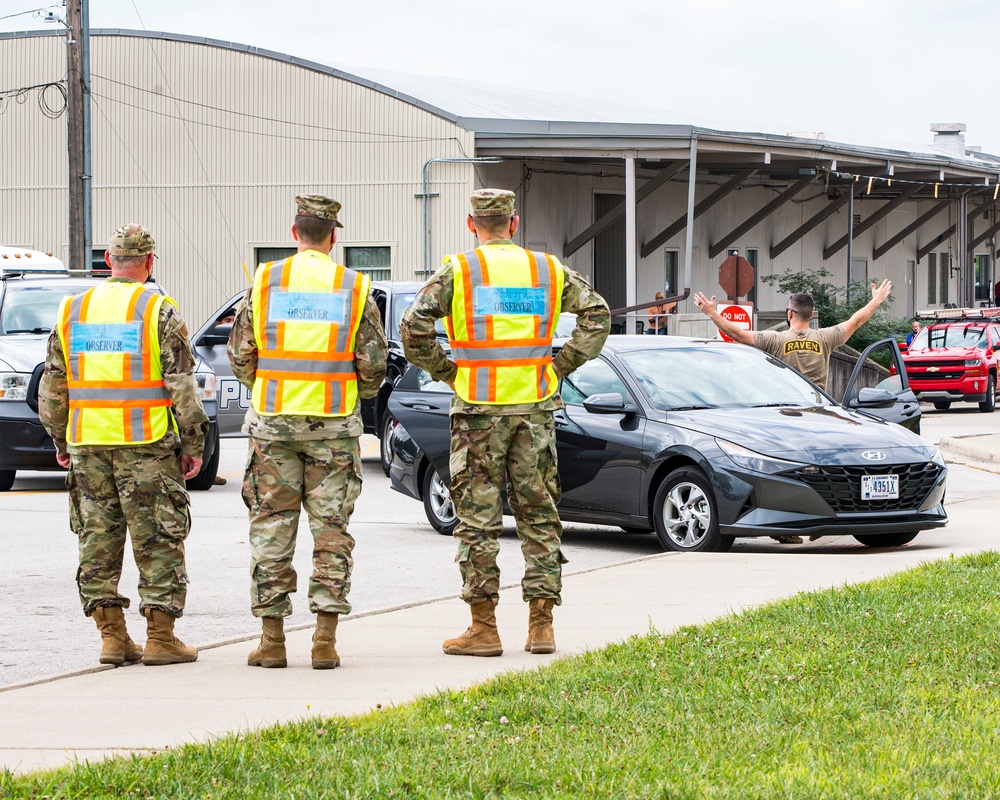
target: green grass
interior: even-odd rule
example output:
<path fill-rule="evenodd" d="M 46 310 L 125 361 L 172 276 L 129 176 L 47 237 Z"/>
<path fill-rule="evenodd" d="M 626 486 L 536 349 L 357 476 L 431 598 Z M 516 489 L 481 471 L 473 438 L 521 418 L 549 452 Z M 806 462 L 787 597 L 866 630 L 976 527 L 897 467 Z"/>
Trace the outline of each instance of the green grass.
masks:
<path fill-rule="evenodd" d="M 120 759 L 23 777 L 0 773 L 0 797 L 242 798 L 527 797 L 786 798 L 984 798 L 1000 796 L 1000 655 L 1000 554 L 992 552 L 938 563 L 864 585 L 810 594 L 669 635 L 654 633 L 587 655 L 565 659 L 537 671 L 505 676 L 469 690 L 443 693 L 408 706 L 347 719 L 311 720 L 151 757 Z"/>

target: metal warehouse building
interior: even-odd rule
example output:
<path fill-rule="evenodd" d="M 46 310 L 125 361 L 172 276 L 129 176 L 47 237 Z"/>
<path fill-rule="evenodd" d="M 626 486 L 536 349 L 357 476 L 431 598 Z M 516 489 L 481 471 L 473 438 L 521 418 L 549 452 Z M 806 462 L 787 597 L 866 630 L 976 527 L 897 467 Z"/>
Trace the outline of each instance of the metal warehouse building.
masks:
<path fill-rule="evenodd" d="M 464 223 L 469 191 L 484 185 L 514 189 L 522 219 L 518 243 L 554 253 L 591 280 L 615 308 L 651 299 L 657 288 L 682 291 L 689 266 L 692 289 L 718 294 L 717 266 L 734 249 L 758 268 L 752 299 L 760 311 L 781 310 L 786 299 L 760 276 L 825 266 L 841 286 L 851 279 L 889 277 L 895 285 L 894 316 L 909 316 L 918 308 L 994 301 L 999 159 L 966 148 L 963 125 L 939 126 L 934 146 L 849 144 L 827 141 L 821 136 L 728 132 L 665 120 L 642 110 L 463 82 L 365 70 L 363 76 L 258 48 L 164 33 L 96 29 L 91 32 L 94 250 L 99 260 L 112 229 L 129 220 L 150 226 L 159 244 L 157 274 L 194 324 L 246 284 L 255 264 L 289 253 L 294 194 L 326 193 L 342 201 L 344 229 L 333 257 L 382 279 L 411 280 L 433 272 L 443 255 L 472 245 Z M 57 31 L 0 34 L 0 243 L 67 254 L 67 134 L 58 84 L 66 76 L 66 42 Z"/>

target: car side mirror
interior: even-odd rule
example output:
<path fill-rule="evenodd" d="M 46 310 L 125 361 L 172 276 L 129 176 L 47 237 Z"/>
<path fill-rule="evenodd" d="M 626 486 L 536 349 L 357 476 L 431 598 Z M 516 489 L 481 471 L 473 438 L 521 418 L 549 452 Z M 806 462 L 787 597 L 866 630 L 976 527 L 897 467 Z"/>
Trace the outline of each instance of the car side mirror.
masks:
<path fill-rule="evenodd" d="M 631 403 L 627 403 L 620 393 L 603 393 L 591 395 L 583 401 L 584 408 L 590 413 L 599 414 L 633 414 L 637 413 L 637 407 Z"/>
<path fill-rule="evenodd" d="M 856 401 L 852 405 L 864 408 L 884 408 L 893 405 L 897 399 L 896 394 L 889 390 L 870 387 L 864 387 L 859 392 Z"/>
<path fill-rule="evenodd" d="M 232 324 L 220 324 L 212 327 L 195 343 L 199 346 L 227 346 L 229 338 L 232 328 Z"/>

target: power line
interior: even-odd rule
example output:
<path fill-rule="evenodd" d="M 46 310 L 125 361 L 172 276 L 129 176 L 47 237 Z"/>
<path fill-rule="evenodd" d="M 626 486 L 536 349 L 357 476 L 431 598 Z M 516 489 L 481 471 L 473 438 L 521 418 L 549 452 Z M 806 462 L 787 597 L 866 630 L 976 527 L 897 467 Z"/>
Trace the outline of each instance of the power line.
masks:
<path fill-rule="evenodd" d="M 352 144 L 387 145 L 408 144 L 426 142 L 449 141 L 456 137 L 435 137 L 417 138 L 400 141 L 390 142 L 369 141 L 362 139 L 347 139 L 308 137 L 260 131 L 256 131 L 187 118 L 132 103 L 107 95 L 92 93 L 94 95 L 118 104 L 155 115 L 188 123 L 225 131 L 269 138 L 274 138 L 295 141 L 317 142 L 331 144 Z"/>
<path fill-rule="evenodd" d="M 144 179 L 151 190 L 160 202 L 187 242 L 220 288 L 224 294 L 225 288 L 202 254 L 201 251 L 188 235 L 184 227 L 173 213 L 169 205 L 157 189 L 110 119 L 95 99 L 94 105 L 102 116 L 117 139 Z"/>
<path fill-rule="evenodd" d="M 0 17 L 0 20 L 4 20 L 29 14 L 36 14 L 58 6 L 60 4 L 53 4 L 53 5 L 41 8 L 32 9 Z"/>
<path fill-rule="evenodd" d="M 38 103 L 42 114 L 51 119 L 55 119 L 62 115 L 67 110 L 67 89 L 64 81 L 58 81 L 39 84 L 7 90 L 0 90 L 0 114 L 5 113 L 11 100 L 22 105 L 26 100 L 26 96 L 33 91 L 38 90 Z M 61 106 L 53 105 L 47 96 L 53 89 L 61 98 Z"/>
<path fill-rule="evenodd" d="M 186 121 L 181 115 L 181 121 L 191 146 L 208 185 L 228 233 L 238 259 L 243 263 L 242 254 L 225 213 L 220 200 L 202 159 Z M 169 95 L 173 98 L 173 93 L 167 76 L 151 39 L 149 39 L 149 46 L 168 91 Z M 142 28 L 146 31 L 145 25 L 137 6 L 134 0 L 132 0 L 132 5 Z M 180 106 L 174 98 L 175 107 L 179 115 L 181 114 Z"/>
<path fill-rule="evenodd" d="M 177 103 L 182 103 L 234 115 L 268 122 L 342 133 L 398 139 L 405 142 L 416 141 L 427 141 L 427 137 L 422 137 L 403 134 L 346 129 L 329 126 L 276 118 L 227 108 L 182 98 L 171 97 L 167 94 L 103 76 L 92 75 L 102 80 L 141 92 L 170 99 Z"/>

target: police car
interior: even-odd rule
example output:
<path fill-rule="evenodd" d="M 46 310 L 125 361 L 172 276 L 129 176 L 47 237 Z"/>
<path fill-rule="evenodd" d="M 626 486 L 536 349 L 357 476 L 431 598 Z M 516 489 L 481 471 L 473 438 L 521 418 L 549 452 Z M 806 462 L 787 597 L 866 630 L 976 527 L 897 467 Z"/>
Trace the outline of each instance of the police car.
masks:
<path fill-rule="evenodd" d="M 71 273 L 47 266 L 40 270 L 23 269 L 24 260 L 14 263 L 0 262 L 0 491 L 10 491 L 18 470 L 62 471 L 56 460 L 56 449 L 38 417 L 38 387 L 43 370 L 47 343 L 51 329 L 55 323 L 60 302 L 64 297 L 82 292 L 104 281 L 108 273 Z M 213 485 L 219 466 L 218 427 L 216 421 L 216 375 L 204 358 L 198 357 L 195 375 L 211 427 L 206 441 L 201 472 L 186 483 L 190 490 L 207 490 Z M 158 284 L 150 282 L 150 289 L 166 294 Z"/>

